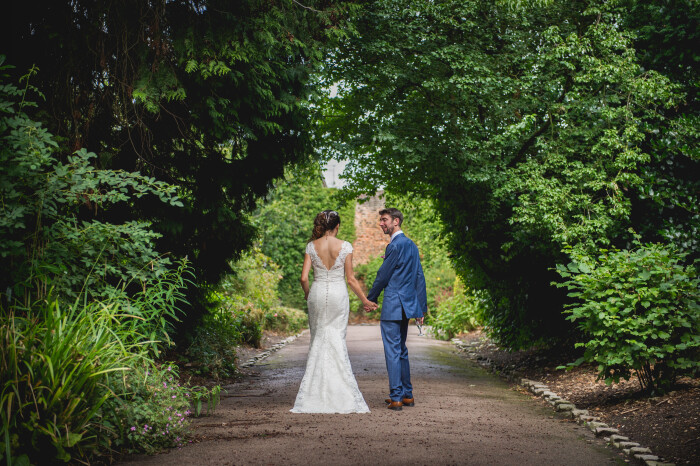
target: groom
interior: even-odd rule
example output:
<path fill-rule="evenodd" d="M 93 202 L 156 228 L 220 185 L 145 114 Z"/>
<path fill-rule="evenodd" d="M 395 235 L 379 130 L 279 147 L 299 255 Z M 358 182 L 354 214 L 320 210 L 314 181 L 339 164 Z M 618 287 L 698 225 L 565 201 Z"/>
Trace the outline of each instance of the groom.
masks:
<path fill-rule="evenodd" d="M 384 257 L 384 261 L 377 274 L 376 278 L 367 298 L 376 304 L 380 293 L 384 290 L 384 297 L 381 315 L 381 329 L 390 388 L 390 398 L 386 400 L 389 409 L 400 411 L 403 406 L 414 406 L 406 341 L 409 319 L 414 318 L 421 325 L 427 309 L 426 285 L 417 247 L 414 242 L 405 236 L 400 228 L 403 221 L 403 215 L 397 208 L 388 208 L 380 211 L 380 226 L 385 234 L 392 235 Z M 371 306 L 365 306 L 366 311 L 372 310 Z"/>

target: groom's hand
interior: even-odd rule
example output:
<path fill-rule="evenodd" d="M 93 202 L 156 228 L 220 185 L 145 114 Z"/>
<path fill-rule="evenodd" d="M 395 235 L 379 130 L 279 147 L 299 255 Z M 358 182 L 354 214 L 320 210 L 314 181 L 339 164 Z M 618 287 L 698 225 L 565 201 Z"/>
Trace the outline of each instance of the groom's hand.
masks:
<path fill-rule="evenodd" d="M 419 317 L 421 318 L 416 318 L 415 320 L 417 325 L 423 325 L 424 321 L 424 317 Z"/>

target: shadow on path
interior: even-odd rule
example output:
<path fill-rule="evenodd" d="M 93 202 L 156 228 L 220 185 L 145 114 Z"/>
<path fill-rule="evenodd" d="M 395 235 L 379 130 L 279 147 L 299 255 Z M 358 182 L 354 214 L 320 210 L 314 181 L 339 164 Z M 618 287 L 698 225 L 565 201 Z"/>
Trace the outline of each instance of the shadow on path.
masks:
<path fill-rule="evenodd" d="M 619 456 L 584 428 L 553 415 L 551 410 L 535 402 L 528 396 L 510 389 L 507 384 L 456 353 L 451 344 L 417 336 L 415 327 L 411 327 L 408 343 L 416 406 L 399 412 L 387 410 L 384 403 L 388 386 L 379 326 L 350 326 L 347 339 L 351 362 L 361 390 L 372 412 L 367 414 L 290 414 L 304 370 L 309 340 L 308 332 L 252 369 L 252 374 L 240 383 L 225 387 L 228 392 L 214 414 L 194 421 L 195 442 L 181 449 L 150 457 L 142 456 L 129 459 L 128 465 L 272 464 L 331 464 L 336 465 L 375 464 L 593 465 L 620 462 Z"/>

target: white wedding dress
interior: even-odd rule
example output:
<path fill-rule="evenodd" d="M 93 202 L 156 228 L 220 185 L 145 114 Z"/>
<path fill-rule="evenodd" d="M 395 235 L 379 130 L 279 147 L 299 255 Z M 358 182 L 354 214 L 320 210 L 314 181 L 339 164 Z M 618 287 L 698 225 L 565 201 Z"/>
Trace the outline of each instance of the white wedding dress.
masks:
<path fill-rule="evenodd" d="M 319 257 L 312 242 L 308 242 L 306 252 L 310 256 L 314 271 L 314 278 L 308 298 L 309 320 L 311 339 L 306 368 L 294 406 L 291 412 L 296 413 L 368 413 L 369 409 L 359 389 L 351 367 L 346 344 L 346 337 L 349 312 L 349 301 L 344 270 L 345 258 L 353 250 L 350 243 L 344 242 L 333 266 L 328 270 Z"/>

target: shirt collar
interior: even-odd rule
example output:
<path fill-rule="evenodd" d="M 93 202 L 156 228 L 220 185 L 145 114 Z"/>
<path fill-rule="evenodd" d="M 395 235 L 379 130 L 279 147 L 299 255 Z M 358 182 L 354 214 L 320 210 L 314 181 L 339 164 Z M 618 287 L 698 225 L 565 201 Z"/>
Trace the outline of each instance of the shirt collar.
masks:
<path fill-rule="evenodd" d="M 396 231 L 392 234 L 390 240 L 390 244 L 394 239 L 394 238 L 400 234 L 404 234 L 403 233 L 401 230 L 397 230 L 399 231 Z"/>

